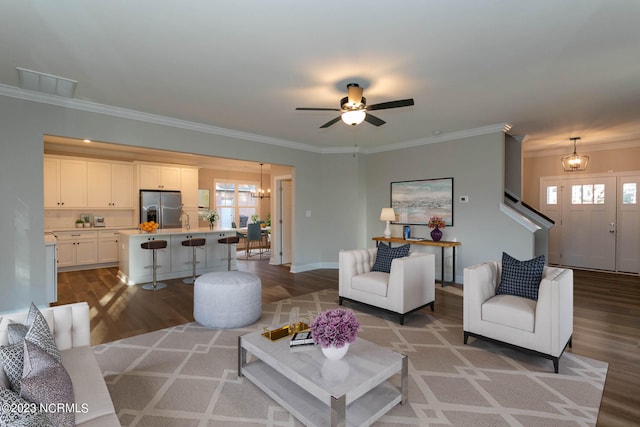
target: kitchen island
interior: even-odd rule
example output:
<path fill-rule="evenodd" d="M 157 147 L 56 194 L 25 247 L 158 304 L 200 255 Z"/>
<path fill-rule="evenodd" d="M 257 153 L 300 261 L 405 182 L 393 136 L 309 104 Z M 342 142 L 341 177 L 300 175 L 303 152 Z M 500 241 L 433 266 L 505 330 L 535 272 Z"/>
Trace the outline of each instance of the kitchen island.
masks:
<path fill-rule="evenodd" d="M 153 251 L 140 248 L 142 243 L 152 240 L 167 240 L 167 247 L 157 251 L 157 280 L 164 280 L 192 276 L 192 260 L 193 248 L 182 246 L 182 241 L 192 238 L 205 238 L 206 242 L 205 246 L 195 248 L 197 262 L 196 271 L 198 275 L 209 272 L 227 270 L 228 245 L 218 243 L 219 239 L 236 235 L 236 229 L 223 229 L 195 228 L 189 229 L 182 229 L 161 229 L 150 233 L 139 230 L 121 230 L 119 242 L 119 269 L 118 276 L 125 284 L 132 285 L 151 282 L 152 278 Z M 236 244 L 231 249 L 231 268 L 236 269 Z"/>

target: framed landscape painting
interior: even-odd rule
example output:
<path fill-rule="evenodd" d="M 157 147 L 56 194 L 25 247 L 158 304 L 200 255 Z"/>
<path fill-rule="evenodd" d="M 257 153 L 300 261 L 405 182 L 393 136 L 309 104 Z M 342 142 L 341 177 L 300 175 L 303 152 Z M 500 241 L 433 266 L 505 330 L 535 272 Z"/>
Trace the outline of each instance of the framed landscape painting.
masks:
<path fill-rule="evenodd" d="M 429 222 L 429 218 L 435 216 L 442 217 L 447 226 L 453 226 L 453 178 L 446 178 L 430 179 L 407 181 L 391 182 L 391 206 L 395 211 L 397 219 L 394 223 L 412 225 L 425 225 Z"/>

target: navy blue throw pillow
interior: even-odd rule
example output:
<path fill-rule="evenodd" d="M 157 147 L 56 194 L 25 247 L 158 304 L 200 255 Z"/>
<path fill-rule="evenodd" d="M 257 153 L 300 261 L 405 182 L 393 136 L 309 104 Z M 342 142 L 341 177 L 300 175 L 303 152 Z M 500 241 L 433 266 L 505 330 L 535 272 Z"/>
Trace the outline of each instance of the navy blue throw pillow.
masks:
<path fill-rule="evenodd" d="M 391 264 L 394 258 L 399 258 L 406 257 L 409 253 L 410 245 L 408 244 L 399 247 L 393 248 L 383 242 L 379 242 L 378 249 L 376 259 L 371 271 L 376 271 L 381 272 L 390 273 Z"/>
<path fill-rule="evenodd" d="M 541 255 L 533 259 L 525 261 L 520 261 L 503 252 L 502 259 L 502 268 L 501 281 L 496 294 L 504 294 L 522 297 L 538 301 L 538 296 L 539 286 L 541 281 L 545 264 L 545 256 Z"/>

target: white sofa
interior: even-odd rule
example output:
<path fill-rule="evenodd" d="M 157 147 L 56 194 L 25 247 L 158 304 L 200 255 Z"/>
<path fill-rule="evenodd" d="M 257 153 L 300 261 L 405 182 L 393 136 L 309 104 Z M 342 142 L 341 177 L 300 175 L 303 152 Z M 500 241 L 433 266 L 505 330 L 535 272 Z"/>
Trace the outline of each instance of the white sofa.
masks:
<path fill-rule="evenodd" d="M 495 295 L 501 279 L 501 262 L 490 261 L 465 268 L 464 273 L 464 312 L 463 317 L 464 341 L 466 345 L 469 336 L 507 344 L 522 350 L 536 354 L 553 361 L 555 373 L 558 373 L 559 359 L 567 345 L 571 346 L 573 327 L 573 270 L 567 269 L 545 266 L 539 288 L 537 301 L 531 299 L 510 295 Z"/>
<path fill-rule="evenodd" d="M 72 382 L 75 400 L 79 408 L 86 407 L 86 413 L 81 410 L 76 410 L 76 426 L 94 426 L 99 427 L 120 426 L 112 401 L 101 371 L 90 345 L 90 324 L 89 307 L 86 302 L 78 303 L 40 309 L 52 332 L 57 346 L 61 354 L 61 362 L 68 372 Z M 28 311 L 5 314 L 0 315 L 0 345 L 8 345 L 7 326 L 11 322 L 24 324 Z M 0 359 L 0 384 L 4 386 L 8 385 Z"/>
<path fill-rule="evenodd" d="M 345 299 L 355 301 L 379 308 L 399 315 L 400 324 L 404 324 L 404 315 L 429 305 L 433 312 L 435 296 L 435 258 L 434 254 L 418 253 L 412 253 L 406 257 L 393 259 L 389 273 L 371 271 L 376 259 L 377 248 L 373 248 L 339 251 L 339 302 L 340 306 Z"/>

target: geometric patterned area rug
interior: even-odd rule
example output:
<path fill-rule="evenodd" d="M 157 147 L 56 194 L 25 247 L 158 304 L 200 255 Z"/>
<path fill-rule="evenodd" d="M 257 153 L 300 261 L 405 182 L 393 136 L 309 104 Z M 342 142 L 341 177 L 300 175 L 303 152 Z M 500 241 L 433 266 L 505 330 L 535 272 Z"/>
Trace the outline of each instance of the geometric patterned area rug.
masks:
<path fill-rule="evenodd" d="M 505 347 L 473 339 L 463 346 L 462 326 L 438 318 L 437 311 L 421 310 L 406 317 L 402 326 L 393 317 L 356 305 L 351 305 L 362 327 L 358 336 L 409 356 L 409 402 L 395 407 L 373 425 L 379 426 L 595 426 L 607 371 L 607 363 L 565 352 L 560 361 L 560 373 L 555 375 L 551 361 L 511 350 Z M 226 330 L 212 330 L 190 323 L 96 346 L 94 351 L 104 375 L 122 426 L 208 426 L 298 426 L 302 424 L 250 382 L 237 377 L 237 339 L 240 335 L 287 322 L 291 307 L 299 307 L 301 313 L 313 316 L 320 311 L 337 306 L 337 291 L 332 289 L 283 300 L 263 306 L 263 314 L 258 322 L 245 328 Z M 399 384 L 397 376 L 391 379 Z"/>

